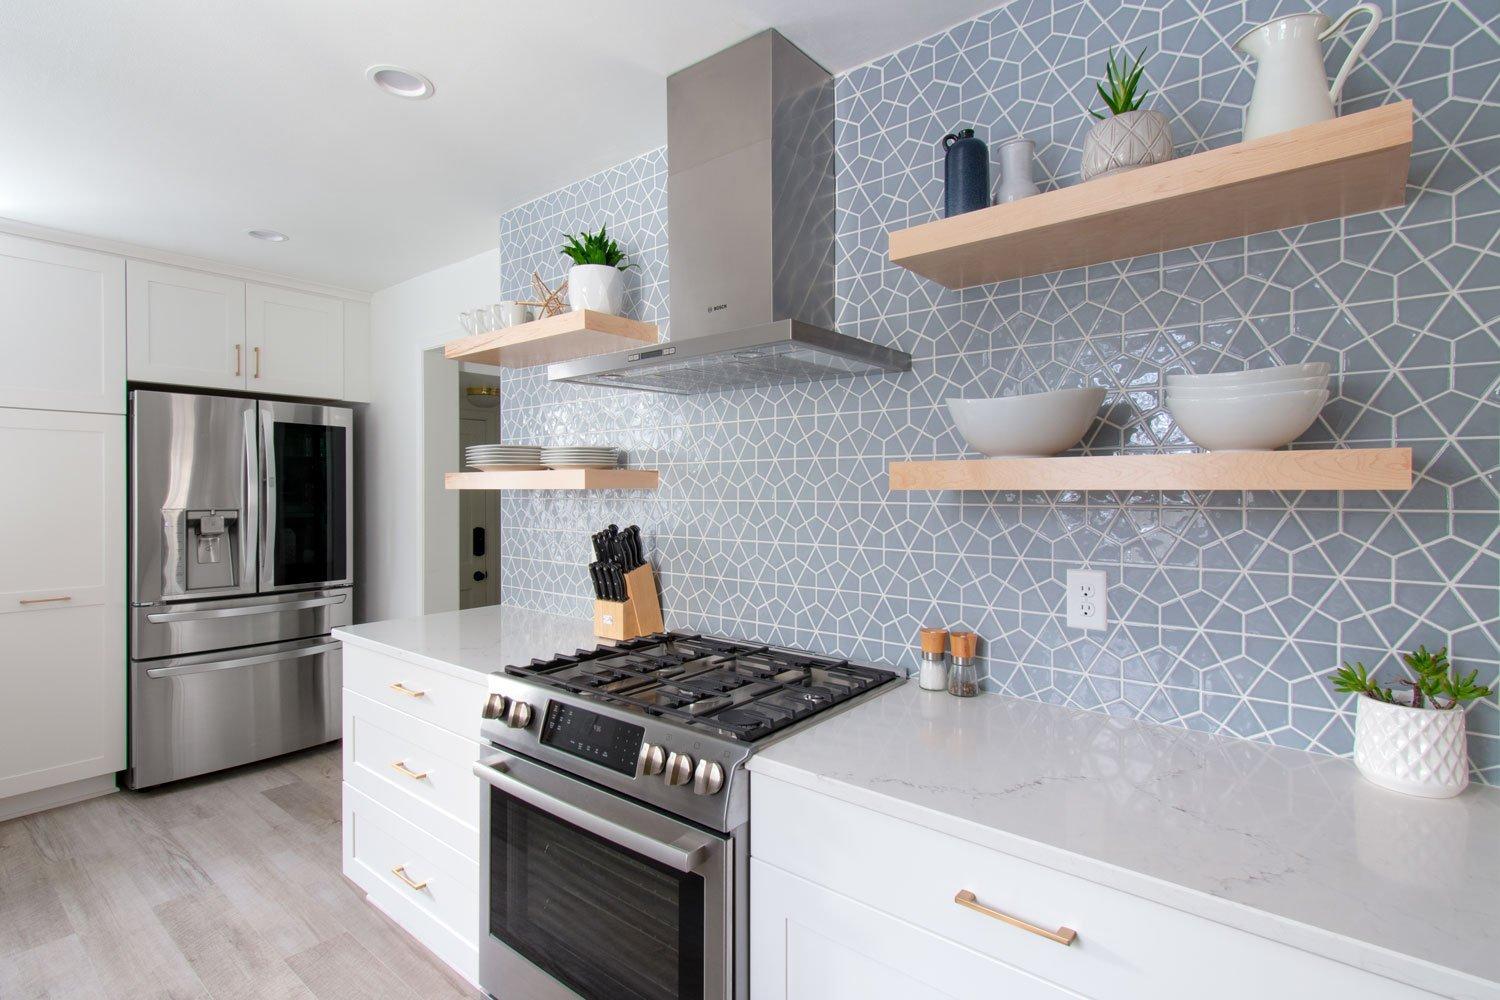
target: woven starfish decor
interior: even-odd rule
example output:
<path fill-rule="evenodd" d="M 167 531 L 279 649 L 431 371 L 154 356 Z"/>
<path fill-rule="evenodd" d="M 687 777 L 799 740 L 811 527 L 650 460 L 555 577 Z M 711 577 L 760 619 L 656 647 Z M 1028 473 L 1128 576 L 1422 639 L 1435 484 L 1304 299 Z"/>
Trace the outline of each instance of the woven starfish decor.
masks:
<path fill-rule="evenodd" d="M 537 307 L 539 311 L 538 319 L 544 318 L 569 311 L 565 299 L 568 283 L 565 278 L 556 290 L 550 290 L 542 280 L 537 272 L 533 270 L 532 279 L 532 288 L 538 299 L 520 304 Z"/>

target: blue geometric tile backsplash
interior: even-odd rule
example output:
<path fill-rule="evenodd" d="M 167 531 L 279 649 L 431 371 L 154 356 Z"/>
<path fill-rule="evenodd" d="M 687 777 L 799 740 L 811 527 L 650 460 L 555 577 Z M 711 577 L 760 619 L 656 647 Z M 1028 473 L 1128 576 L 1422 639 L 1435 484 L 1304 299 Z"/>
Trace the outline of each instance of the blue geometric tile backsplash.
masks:
<path fill-rule="evenodd" d="M 942 202 L 940 137 L 968 123 L 993 145 L 1017 132 L 1035 139 L 1042 188 L 1076 183 L 1094 81 L 1109 46 L 1148 51 L 1149 106 L 1172 116 L 1178 156 L 1237 141 L 1253 75 L 1227 43 L 1269 16 L 1308 9 L 1300 0 L 1018 1 L 842 75 L 837 81 L 838 329 L 912 352 L 914 370 L 901 376 L 681 397 L 546 383 L 544 368 L 508 373 L 502 387 L 504 437 L 517 443 L 616 443 L 633 464 L 662 470 L 657 493 L 502 495 L 504 603 L 582 616 L 590 613 L 587 534 L 607 523 L 640 523 L 661 576 L 669 626 L 739 635 L 910 668 L 920 625 L 968 626 L 981 634 L 989 686 L 1015 695 L 1342 755 L 1352 748 L 1353 702 L 1329 691 L 1327 672 L 1343 658 L 1395 670 L 1390 649 L 1448 644 L 1457 663 L 1495 684 L 1500 662 L 1500 7 L 1484 0 L 1398 0 L 1344 91 L 1344 113 L 1406 98 L 1416 102 L 1415 138 L 1406 205 L 1397 209 L 954 293 L 888 263 L 886 232 L 935 217 Z M 1086 385 L 1107 387 L 1105 413 L 1078 453 L 1190 449 L 1160 402 L 1163 374 L 1309 361 L 1332 363 L 1333 398 L 1301 445 L 1410 445 L 1418 479 L 1410 493 L 889 493 L 888 461 L 964 455 L 943 403 L 947 397 Z M 659 149 L 504 214 L 500 228 L 502 293 L 525 296 L 533 268 L 554 284 L 564 273 L 558 234 L 606 223 L 639 266 L 628 273 L 630 314 L 667 325 L 666 151 Z M 1084 565 L 1108 572 L 1111 627 L 1100 633 L 1064 628 L 1064 572 Z M 1500 714 L 1494 696 L 1470 711 L 1472 757 L 1480 778 L 1500 783 Z M 1330 69 L 1347 49 L 1331 46 Z"/>

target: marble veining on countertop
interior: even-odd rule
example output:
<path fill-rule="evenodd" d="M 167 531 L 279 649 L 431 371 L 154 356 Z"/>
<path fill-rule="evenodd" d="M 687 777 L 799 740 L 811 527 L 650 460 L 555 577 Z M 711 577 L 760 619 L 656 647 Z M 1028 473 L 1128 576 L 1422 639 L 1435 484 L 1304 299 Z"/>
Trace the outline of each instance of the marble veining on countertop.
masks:
<path fill-rule="evenodd" d="M 1347 760 L 995 695 L 962 700 L 909 683 L 779 742 L 751 759 L 752 770 L 1428 989 L 1457 997 L 1500 997 L 1500 791 L 1474 786 L 1456 799 L 1422 801 L 1365 783 Z"/>
<path fill-rule="evenodd" d="M 504 606 L 478 608 L 381 621 L 335 629 L 333 634 L 346 642 L 429 667 L 461 678 L 487 683 L 489 675 L 509 665 L 528 664 L 534 657 L 547 659 L 581 649 L 591 649 L 606 641 L 594 637 L 592 621 Z"/>

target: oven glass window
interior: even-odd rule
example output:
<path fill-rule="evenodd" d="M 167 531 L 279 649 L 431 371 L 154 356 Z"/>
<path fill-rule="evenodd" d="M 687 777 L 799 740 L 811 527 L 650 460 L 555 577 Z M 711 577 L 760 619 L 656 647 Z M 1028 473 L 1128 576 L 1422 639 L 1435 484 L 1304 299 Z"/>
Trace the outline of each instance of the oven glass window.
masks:
<path fill-rule="evenodd" d="M 269 527 L 274 533 L 273 585 L 280 586 L 341 581 L 347 577 L 346 427 L 276 422 L 273 429 L 276 485 L 275 523 Z"/>
<path fill-rule="evenodd" d="M 605 840 L 491 788 L 489 932 L 587 1000 L 696 1000 L 703 995 L 703 881 L 699 876 L 684 874 L 625 850 Z"/>

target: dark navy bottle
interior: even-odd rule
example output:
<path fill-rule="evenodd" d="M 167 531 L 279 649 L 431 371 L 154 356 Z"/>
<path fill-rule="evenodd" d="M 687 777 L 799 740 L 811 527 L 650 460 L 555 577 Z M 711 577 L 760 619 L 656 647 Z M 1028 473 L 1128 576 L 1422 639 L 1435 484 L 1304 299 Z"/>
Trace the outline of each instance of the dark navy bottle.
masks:
<path fill-rule="evenodd" d="M 986 142 L 975 137 L 973 128 L 964 128 L 953 134 L 946 135 L 942 141 L 945 151 L 944 177 L 945 181 L 944 216 L 949 217 L 989 206 L 990 193 L 989 172 L 990 160 Z"/>

